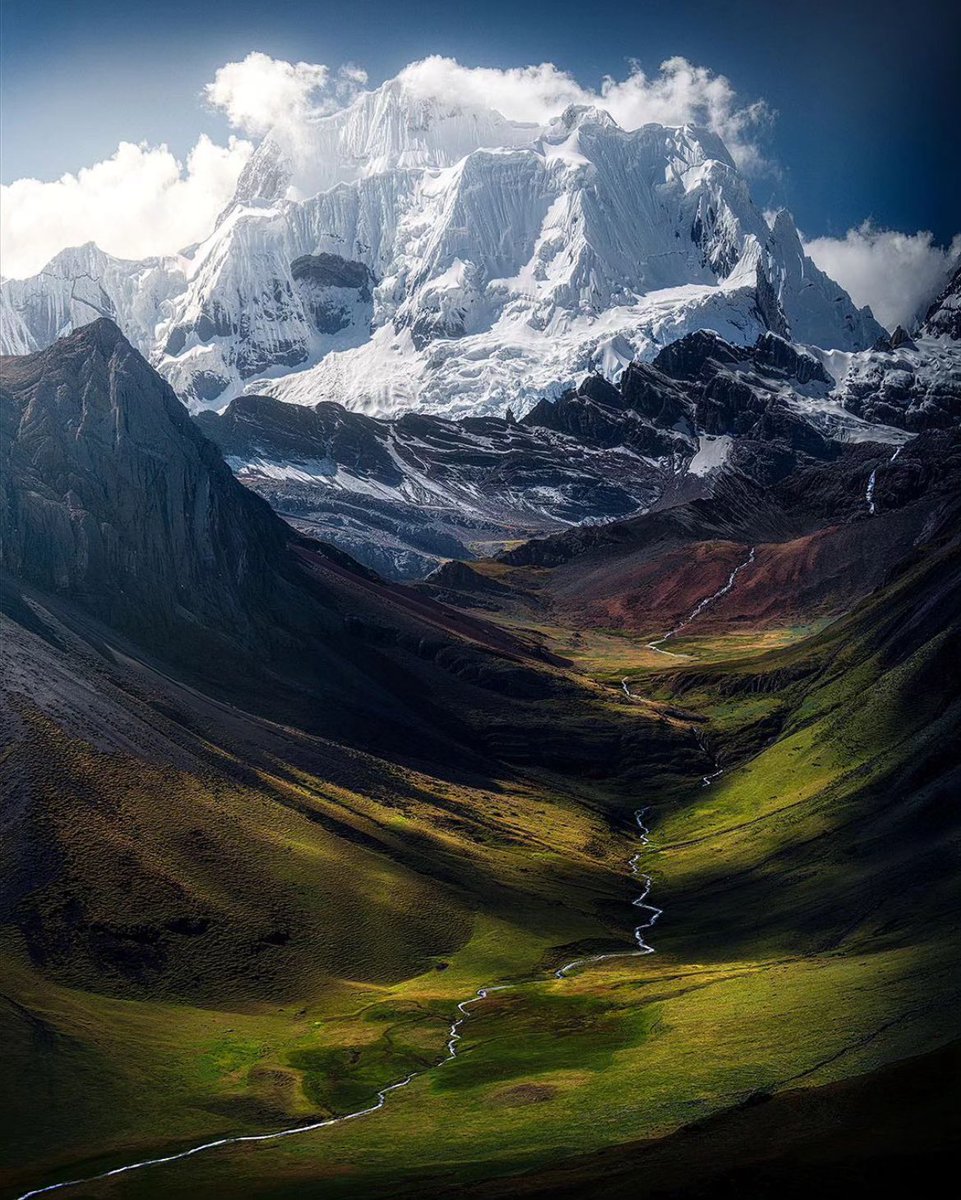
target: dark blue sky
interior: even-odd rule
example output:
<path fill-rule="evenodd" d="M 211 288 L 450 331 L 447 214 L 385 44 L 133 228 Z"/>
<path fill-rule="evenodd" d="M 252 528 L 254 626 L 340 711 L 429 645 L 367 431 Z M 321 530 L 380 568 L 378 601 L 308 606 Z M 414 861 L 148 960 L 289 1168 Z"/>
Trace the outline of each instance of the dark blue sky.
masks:
<path fill-rule="evenodd" d="M 434 53 L 453 55 L 467 65 L 516 66 L 550 60 L 592 87 L 607 73 L 624 76 L 633 57 L 651 74 L 667 56 L 682 55 L 729 77 L 744 100 L 763 98 L 778 111 L 769 151 L 785 169 L 782 179 L 755 182 L 755 198 L 763 204 L 787 201 L 807 235 L 837 234 L 869 217 L 880 225 L 909 231 L 928 227 L 944 242 L 961 228 L 961 146 L 958 96 L 961 92 L 961 4 L 956 0 L 894 0 L 815 2 L 589 0 L 572 3 L 498 0 L 469 4 L 423 0 L 415 4 L 377 0 L 167 0 L 148 5 L 126 0 L 3 0 L 3 182 L 29 174 L 46 180 L 111 155 L 119 140 L 164 142 L 183 155 L 203 130 L 222 140 L 228 132 L 222 117 L 205 109 L 199 94 L 218 66 L 256 49 L 281 58 L 338 65 L 351 60 L 366 68 L 374 85 L 413 60 Z"/>

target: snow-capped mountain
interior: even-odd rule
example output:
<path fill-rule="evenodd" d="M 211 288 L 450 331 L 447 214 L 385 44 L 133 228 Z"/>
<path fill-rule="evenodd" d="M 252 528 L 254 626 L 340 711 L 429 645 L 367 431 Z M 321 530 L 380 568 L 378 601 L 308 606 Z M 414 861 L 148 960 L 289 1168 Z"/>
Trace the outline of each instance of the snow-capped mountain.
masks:
<path fill-rule="evenodd" d="M 317 117 L 298 132 L 297 146 L 285 149 L 277 139 L 268 135 L 248 163 L 238 183 L 235 201 L 243 202 L 284 200 L 291 191 L 300 199 L 342 184 L 396 170 L 451 166 L 479 147 L 527 146 L 539 135 L 538 125 L 510 121 L 492 109 L 449 103 L 413 92 L 398 79 L 390 80 L 375 90 L 359 94 L 354 103 L 329 115 Z"/>
<path fill-rule="evenodd" d="M 252 157 L 211 237 L 179 256 L 136 262 L 120 261 L 91 246 L 64 251 L 39 276 L 3 284 L 5 304 L 13 310 L 9 347 L 42 346 L 74 327 L 106 314 L 115 320 L 193 409 L 219 406 L 245 389 L 304 404 L 333 398 L 370 413 L 389 414 L 414 407 L 445 414 L 502 412 L 508 403 L 522 411 L 546 393 L 555 395 L 595 369 L 614 379 L 632 359 L 652 359 L 663 346 L 691 331 L 709 327 L 734 344 L 751 345 L 767 330 L 827 349 L 862 351 L 884 334 L 879 325 L 805 256 L 791 216 L 782 211 L 769 226 L 720 139 L 706 130 L 648 125 L 629 133 L 596 108 L 571 107 L 544 128 L 508 121 L 496 112 L 423 99 L 395 79 L 311 126 L 296 152 L 267 137 Z"/>

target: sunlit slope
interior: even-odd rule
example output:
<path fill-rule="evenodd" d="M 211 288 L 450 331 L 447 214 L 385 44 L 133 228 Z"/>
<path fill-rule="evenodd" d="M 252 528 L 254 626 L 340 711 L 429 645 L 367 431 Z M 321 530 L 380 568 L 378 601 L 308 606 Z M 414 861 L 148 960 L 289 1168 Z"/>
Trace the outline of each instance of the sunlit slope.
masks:
<path fill-rule="evenodd" d="M 225 1133 L 258 1132 L 363 1106 L 382 1086 L 443 1057 L 455 1004 L 489 981 L 532 975 L 583 954 L 632 944 L 625 867 L 633 818 L 630 779 L 677 781 L 706 764 L 681 721 L 637 718 L 605 689 L 568 673 L 563 663 L 504 630 L 383 581 L 336 550 L 300 537 L 234 479 L 216 449 L 191 424 L 176 397 L 108 321 L 100 321 L 38 354 L 4 362 L 2 487 L 4 811 L 0 923 L 4 969 L 4 1160 L 26 1187 L 50 1170 L 98 1159 L 112 1165 Z"/>
<path fill-rule="evenodd" d="M 924 1095 L 932 1130 L 943 1132 L 943 1111 L 930 1102 L 930 1081 L 945 1077 L 945 1048 L 958 1036 L 957 1004 L 961 988 L 953 935 L 958 909 L 958 823 L 959 559 L 956 546 L 946 544 L 908 562 L 890 584 L 829 629 L 784 649 L 635 677 L 631 686 L 655 703 L 685 712 L 727 769 L 710 787 L 695 775 L 633 795 L 652 804 L 654 839 L 643 865 L 654 875 L 654 897 L 665 910 L 651 934 L 655 956 L 612 960 L 565 979 L 526 985 L 490 999 L 466 1027 L 463 1055 L 417 1081 L 376 1116 L 273 1145 L 231 1149 L 91 1188 L 90 1195 L 172 1197 L 193 1193 L 286 1197 L 316 1189 L 325 1196 L 420 1195 L 683 1195 L 686 1169 L 713 1195 L 719 1172 L 741 1169 L 743 1186 L 791 1182 L 790 1157 L 800 1146 L 810 1169 L 834 1179 L 857 1177 L 859 1155 L 876 1174 L 897 1116 L 898 1080 Z M 905 1113 L 905 1154 L 935 1152 L 915 1116 Z M 759 1166 L 758 1137 L 769 1138 L 769 1161 Z M 929 1055 L 891 1077 L 887 1065 Z M 849 1143 L 835 1132 L 847 1120 L 854 1122 Z M 487 1181 L 519 1172 L 524 1176 L 496 1186 Z"/>

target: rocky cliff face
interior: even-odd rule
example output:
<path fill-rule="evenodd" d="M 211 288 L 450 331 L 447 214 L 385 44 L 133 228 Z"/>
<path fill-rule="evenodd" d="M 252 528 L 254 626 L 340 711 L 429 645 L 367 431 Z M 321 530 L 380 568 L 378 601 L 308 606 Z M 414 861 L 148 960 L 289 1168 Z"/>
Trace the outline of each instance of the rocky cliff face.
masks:
<path fill-rule="evenodd" d="M 502 418 L 467 418 L 455 421 L 412 412 L 394 420 L 374 419 L 325 401 L 308 408 L 258 396 L 239 396 L 222 414 L 202 413 L 196 419 L 203 431 L 219 445 L 238 477 L 297 527 L 336 544 L 389 578 L 420 578 L 447 558 L 471 558 L 513 541 L 585 522 L 601 522 L 626 516 L 655 502 L 673 476 L 696 451 L 696 439 L 668 430 L 660 431 L 628 411 L 592 401 L 586 393 L 539 406 L 523 422 Z"/>
<path fill-rule="evenodd" d="M 961 263 L 959 263 L 943 289 L 928 309 L 922 327 L 922 332 L 935 337 L 946 337 L 961 342 Z"/>
<path fill-rule="evenodd" d="M 866 419 L 900 427 L 914 433 L 935 429 L 950 429 L 961 423 L 961 270 L 959 266 L 929 307 L 925 318 L 912 337 L 900 327 L 890 339 L 884 338 L 868 351 L 849 356 L 824 355 L 826 366 L 837 375 L 839 383 L 834 394 L 847 410 Z"/>

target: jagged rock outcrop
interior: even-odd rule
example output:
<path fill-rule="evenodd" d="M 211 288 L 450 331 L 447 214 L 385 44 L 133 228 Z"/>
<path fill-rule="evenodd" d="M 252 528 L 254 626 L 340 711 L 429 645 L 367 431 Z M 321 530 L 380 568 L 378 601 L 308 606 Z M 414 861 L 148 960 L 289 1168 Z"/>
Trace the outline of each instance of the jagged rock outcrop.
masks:
<path fill-rule="evenodd" d="M 205 433 L 218 443 L 238 477 L 298 527 L 329 540 L 390 578 L 420 578 L 448 558 L 468 558 L 506 543 L 581 522 L 621 518 L 654 502 L 663 490 L 666 476 L 697 450 L 693 439 L 659 430 L 623 409 L 593 401 L 585 394 L 539 408 L 545 419 L 467 418 L 456 422 L 414 412 L 392 420 L 371 418 L 328 401 L 309 407 L 286 404 L 271 397 L 242 396 L 231 402 L 222 415 L 202 413 L 195 418 Z M 609 398 L 620 394 L 603 380 L 592 387 Z M 648 455 L 675 455 L 664 463 Z"/>
<path fill-rule="evenodd" d="M 867 420 L 901 428 L 913 433 L 956 427 L 961 421 L 961 269 L 959 265 L 929 307 L 924 320 L 912 337 L 900 324 L 890 338 L 879 339 L 871 350 L 851 356 L 840 364 L 838 382 L 833 394 L 845 409 Z"/>
<path fill-rule="evenodd" d="M 961 342 L 961 261 L 946 284 L 927 312 L 922 327 L 922 332 L 932 336 L 949 338 Z"/>

